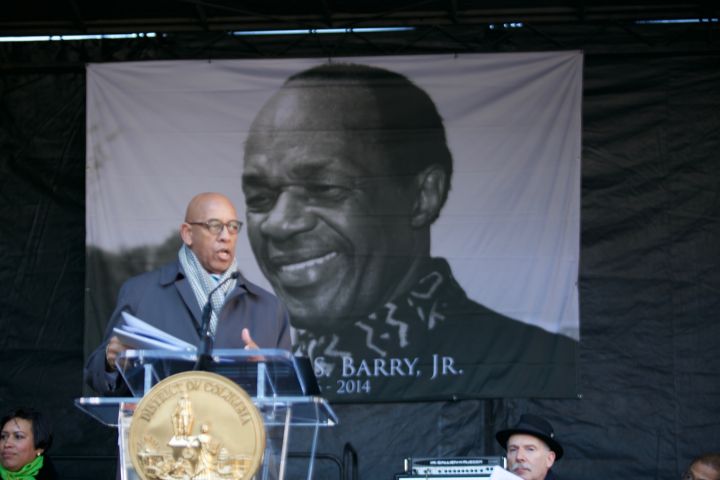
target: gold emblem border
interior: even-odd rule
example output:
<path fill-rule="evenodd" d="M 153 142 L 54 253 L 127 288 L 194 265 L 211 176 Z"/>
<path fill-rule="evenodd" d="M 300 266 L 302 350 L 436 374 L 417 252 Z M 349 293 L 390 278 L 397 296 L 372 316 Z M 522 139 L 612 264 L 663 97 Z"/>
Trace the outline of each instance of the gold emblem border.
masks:
<path fill-rule="evenodd" d="M 176 382 L 181 382 L 187 379 L 201 377 L 206 377 L 207 381 L 220 383 L 240 398 L 250 417 L 255 435 L 255 439 L 260 455 L 255 455 L 244 476 L 246 478 L 252 478 L 259 468 L 262 462 L 266 445 L 266 438 L 264 424 L 261 414 L 246 391 L 234 382 L 221 375 L 212 372 L 200 371 L 188 371 L 172 375 L 157 383 L 141 400 L 136 407 L 129 427 L 128 444 L 129 454 L 134 468 L 141 480 L 148 480 L 137 456 L 137 452 L 135 447 L 138 443 L 138 436 L 141 434 L 137 432 L 135 417 L 146 407 L 157 401 L 155 392 L 161 392 L 166 387 Z M 161 402 L 168 400 L 164 398 Z"/>

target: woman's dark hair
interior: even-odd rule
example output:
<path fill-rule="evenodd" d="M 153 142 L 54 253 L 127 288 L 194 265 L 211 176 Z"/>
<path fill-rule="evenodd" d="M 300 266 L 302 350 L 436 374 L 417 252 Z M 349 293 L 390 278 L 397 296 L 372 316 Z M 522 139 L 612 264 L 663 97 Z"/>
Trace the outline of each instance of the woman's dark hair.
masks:
<path fill-rule="evenodd" d="M 18 408 L 5 414 L 0 421 L 0 428 L 4 427 L 9 421 L 18 418 L 26 420 L 31 423 L 35 448 L 42 448 L 45 452 L 50 448 L 53 438 L 51 428 L 49 423 L 43 414 L 36 410 L 31 408 Z"/>

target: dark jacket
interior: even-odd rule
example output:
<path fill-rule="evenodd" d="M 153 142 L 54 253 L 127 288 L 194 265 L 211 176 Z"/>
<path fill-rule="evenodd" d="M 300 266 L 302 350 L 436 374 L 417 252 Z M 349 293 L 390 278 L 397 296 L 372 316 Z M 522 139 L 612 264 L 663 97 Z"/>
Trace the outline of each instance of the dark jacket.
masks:
<path fill-rule="evenodd" d="M 85 382 L 101 395 L 127 395 L 128 391 L 119 374 L 109 375 L 105 370 L 105 349 L 107 342 L 113 335 L 113 328 L 118 325 L 125 311 L 158 328 L 193 345 L 198 345 L 200 338 L 199 333 L 202 313 L 190 284 L 177 261 L 129 279 L 121 287 L 116 306 L 106 330 L 105 340 L 89 357 L 84 370 Z M 237 281 L 237 285 L 227 296 L 219 317 L 216 334 L 215 348 L 244 348 L 244 343 L 241 338 L 242 328 L 248 328 L 254 341 L 262 348 L 279 348 L 287 350 L 291 349 L 290 338 L 289 315 L 282 303 L 274 295 L 240 276 Z"/>
<path fill-rule="evenodd" d="M 59 479 L 58 474 L 52 462 L 46 455 L 43 460 L 43 467 L 39 471 L 35 478 L 37 480 L 55 480 Z"/>
<path fill-rule="evenodd" d="M 455 279 L 448 264 L 443 258 L 427 259 L 417 282 L 408 290 L 361 318 L 346 319 L 344 329 L 320 327 L 312 331 L 298 330 L 296 351 L 311 357 L 314 361 L 324 395 L 349 401 L 378 400 L 437 400 L 441 391 L 454 398 L 553 397 L 573 397 L 576 393 L 577 340 L 505 316 L 471 300 Z"/>

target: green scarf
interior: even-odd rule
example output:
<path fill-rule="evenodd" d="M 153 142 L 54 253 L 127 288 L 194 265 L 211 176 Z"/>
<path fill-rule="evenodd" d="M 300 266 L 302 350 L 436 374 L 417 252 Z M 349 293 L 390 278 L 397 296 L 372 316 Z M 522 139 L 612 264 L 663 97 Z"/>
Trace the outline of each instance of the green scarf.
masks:
<path fill-rule="evenodd" d="M 0 464 L 0 477 L 4 480 L 34 480 L 36 475 L 43 466 L 44 456 L 40 455 L 31 462 L 22 467 L 19 471 L 15 472 L 7 470 Z"/>

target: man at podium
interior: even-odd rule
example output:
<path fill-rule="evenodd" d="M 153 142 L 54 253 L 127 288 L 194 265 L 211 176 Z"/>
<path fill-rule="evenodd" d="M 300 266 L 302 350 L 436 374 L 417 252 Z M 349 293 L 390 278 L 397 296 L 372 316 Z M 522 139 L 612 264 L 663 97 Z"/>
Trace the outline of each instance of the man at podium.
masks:
<path fill-rule="evenodd" d="M 278 348 L 290 350 L 291 345 L 288 311 L 274 295 L 249 281 L 239 272 L 235 256 L 236 240 L 243 223 L 237 218 L 236 209 L 227 197 L 218 193 L 202 193 L 195 196 L 188 204 L 184 221 L 179 228 L 183 244 L 179 251 L 177 260 L 127 280 L 120 289 L 116 306 L 107 328 L 104 341 L 89 357 L 84 370 L 85 382 L 98 393 L 104 395 L 126 395 L 129 391 L 117 371 L 116 360 L 127 347 L 114 332 L 114 328 L 121 324 L 124 311 L 148 324 L 192 345 L 198 345 L 205 329 L 217 348 Z"/>

